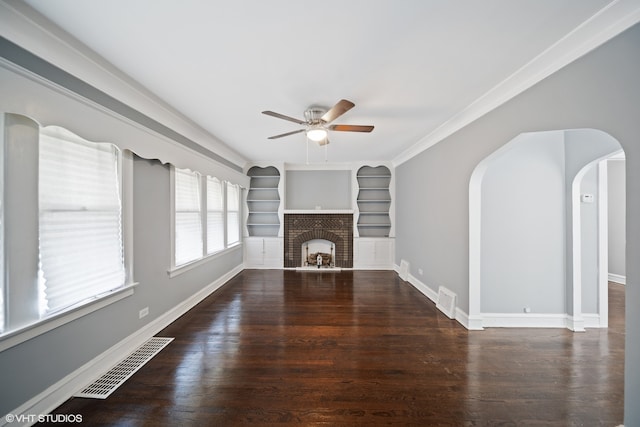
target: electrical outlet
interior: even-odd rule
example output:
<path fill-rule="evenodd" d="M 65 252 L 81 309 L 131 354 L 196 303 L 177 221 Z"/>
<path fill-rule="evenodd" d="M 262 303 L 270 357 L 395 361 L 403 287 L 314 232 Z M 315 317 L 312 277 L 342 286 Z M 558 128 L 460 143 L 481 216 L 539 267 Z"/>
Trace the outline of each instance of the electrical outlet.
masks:
<path fill-rule="evenodd" d="M 149 309 L 147 306 L 139 311 L 139 318 L 141 319 L 149 314 Z"/>
<path fill-rule="evenodd" d="M 421 277 L 423 274 L 423 269 L 421 268 L 418 269 L 418 273 Z"/>
<path fill-rule="evenodd" d="M 525 307 L 524 309 L 524 313 L 529 313 L 531 312 L 531 308 L 529 307 Z"/>

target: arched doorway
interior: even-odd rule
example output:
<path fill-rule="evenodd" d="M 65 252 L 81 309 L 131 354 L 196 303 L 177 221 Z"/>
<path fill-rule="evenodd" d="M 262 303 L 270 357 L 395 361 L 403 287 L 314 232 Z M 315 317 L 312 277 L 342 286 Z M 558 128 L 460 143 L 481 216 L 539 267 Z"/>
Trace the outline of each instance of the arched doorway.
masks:
<path fill-rule="evenodd" d="M 469 189 L 469 249 L 469 329 L 481 329 L 488 326 L 511 327 L 566 327 L 575 331 L 584 330 L 585 322 L 582 313 L 582 254 L 580 188 L 586 167 L 621 149 L 620 144 L 608 134 L 594 128 L 521 134 L 479 163 L 471 177 Z M 597 234 L 597 227 L 590 232 Z"/>

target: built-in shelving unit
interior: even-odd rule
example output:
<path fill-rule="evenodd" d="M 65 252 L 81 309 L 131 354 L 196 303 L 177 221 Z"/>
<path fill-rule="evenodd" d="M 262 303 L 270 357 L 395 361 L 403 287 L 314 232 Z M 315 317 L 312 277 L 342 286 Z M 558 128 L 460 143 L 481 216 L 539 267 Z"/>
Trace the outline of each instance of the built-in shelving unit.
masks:
<path fill-rule="evenodd" d="M 357 171 L 358 191 L 357 201 L 359 213 L 357 225 L 360 237 L 388 237 L 391 229 L 391 222 L 389 211 L 391 204 L 391 195 L 389 190 L 389 186 L 391 181 L 391 171 L 385 166 L 379 166 L 375 167 L 367 166 L 363 166 Z"/>
<path fill-rule="evenodd" d="M 277 237 L 280 227 L 278 212 L 280 201 L 278 186 L 281 178 L 278 169 L 272 166 L 263 168 L 255 166 L 248 170 L 247 174 L 250 178 L 250 185 L 246 199 L 248 211 L 247 223 L 246 224 L 249 236 L 270 237 Z"/>

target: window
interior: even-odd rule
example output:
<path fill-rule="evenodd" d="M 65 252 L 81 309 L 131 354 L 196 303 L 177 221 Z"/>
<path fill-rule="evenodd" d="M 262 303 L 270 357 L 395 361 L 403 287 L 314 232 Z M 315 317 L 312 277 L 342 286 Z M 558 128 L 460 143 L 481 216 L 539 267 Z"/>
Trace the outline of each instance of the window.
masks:
<path fill-rule="evenodd" d="M 112 144 L 90 142 L 60 127 L 52 126 L 42 128 L 33 120 L 25 116 L 6 113 L 2 116 L 5 138 L 1 143 L 0 156 L 2 208 L 0 214 L 3 257 L 0 306 L 0 351 L 11 347 L 133 294 L 133 280 L 131 264 L 132 186 L 132 157 L 130 152 L 122 151 Z"/>
<path fill-rule="evenodd" d="M 227 182 L 227 245 L 229 246 L 239 242 L 239 195 L 238 186 Z"/>
<path fill-rule="evenodd" d="M 198 173 L 180 169 L 175 169 L 175 266 L 179 266 L 198 259 L 202 257 L 203 251 L 202 218 L 201 214 L 200 177 Z"/>
<path fill-rule="evenodd" d="M 172 167 L 174 215 L 175 216 L 173 233 L 174 245 L 174 262 L 171 268 L 170 274 L 190 265 L 197 265 L 195 262 L 220 252 L 227 248 L 237 245 L 240 241 L 240 216 L 239 209 L 240 191 L 239 186 L 223 181 L 211 176 L 202 177 L 199 173 Z"/>
<path fill-rule="evenodd" d="M 59 127 L 48 127 L 41 130 L 39 145 L 39 244 L 40 257 L 39 286 L 39 313 L 43 317 L 125 285 L 125 271 L 123 250 L 120 169 L 120 152 L 113 144 L 88 142 Z"/>
<path fill-rule="evenodd" d="M 207 176 L 206 186 L 207 184 L 207 255 L 221 250 L 225 248 L 224 239 L 224 200 L 223 183 L 216 178 Z"/>

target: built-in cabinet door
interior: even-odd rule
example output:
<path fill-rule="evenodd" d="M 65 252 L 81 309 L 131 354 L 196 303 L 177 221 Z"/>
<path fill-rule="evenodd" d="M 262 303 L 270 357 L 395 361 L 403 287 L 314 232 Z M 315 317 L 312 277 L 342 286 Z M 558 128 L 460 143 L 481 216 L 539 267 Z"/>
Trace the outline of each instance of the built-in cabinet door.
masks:
<path fill-rule="evenodd" d="M 244 245 L 245 243 L 245 264 L 249 267 L 256 267 L 264 265 L 264 239 L 260 238 L 245 238 Z"/>
<path fill-rule="evenodd" d="M 263 238 L 264 244 L 264 266 L 272 268 L 283 268 L 283 240 L 279 238 Z"/>
<path fill-rule="evenodd" d="M 389 238 L 358 238 L 354 240 L 354 268 L 366 268 L 393 269 L 393 258 L 394 250 L 393 248 L 394 240 Z"/>
<path fill-rule="evenodd" d="M 244 239 L 245 249 L 245 265 L 249 268 L 283 268 L 282 238 L 258 238 L 250 237 Z"/>

